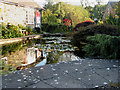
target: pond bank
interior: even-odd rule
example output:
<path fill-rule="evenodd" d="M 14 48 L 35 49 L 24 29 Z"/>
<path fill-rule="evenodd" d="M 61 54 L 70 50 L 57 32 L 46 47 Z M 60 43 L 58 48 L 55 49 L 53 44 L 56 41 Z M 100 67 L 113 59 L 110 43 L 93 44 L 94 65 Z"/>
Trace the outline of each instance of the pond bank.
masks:
<path fill-rule="evenodd" d="M 0 39 L 0 45 L 11 43 L 18 42 L 24 40 L 37 39 L 41 37 L 46 37 L 55 36 L 59 36 L 57 37 L 61 36 L 65 36 L 65 34 L 55 33 L 56 34 L 45 33 L 44 34 L 34 35 L 30 35 L 22 37 L 15 38 L 5 39 Z"/>
<path fill-rule="evenodd" d="M 38 35 L 30 35 L 22 37 L 15 38 L 5 39 L 0 39 L 0 45 L 5 44 L 17 42 L 24 40 L 34 39 L 35 38 L 39 38 L 43 36 L 42 34 Z"/>
<path fill-rule="evenodd" d="M 50 64 L 44 66 L 31 68 L 14 72 L 13 73 L 2 76 L 2 88 L 40 88 L 93 88 L 106 85 L 109 85 L 110 82 L 115 83 L 120 82 L 119 75 L 120 71 L 120 61 L 116 60 L 95 59 L 94 59 L 80 59 L 80 60 L 69 62 L 65 62 L 53 64 L 50 65 Z"/>

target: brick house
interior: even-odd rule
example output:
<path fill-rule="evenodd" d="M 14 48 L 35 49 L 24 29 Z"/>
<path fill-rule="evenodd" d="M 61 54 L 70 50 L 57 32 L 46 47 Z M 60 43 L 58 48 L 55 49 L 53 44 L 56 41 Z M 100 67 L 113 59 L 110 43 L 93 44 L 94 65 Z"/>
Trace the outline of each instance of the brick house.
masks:
<path fill-rule="evenodd" d="M 0 0 L 0 23 L 2 23 L 2 22 L 6 24 L 9 23 L 16 25 L 21 24 L 19 25 L 30 26 L 32 28 L 36 27 L 40 27 L 41 23 L 41 15 L 42 9 L 38 3 L 33 0 Z"/>

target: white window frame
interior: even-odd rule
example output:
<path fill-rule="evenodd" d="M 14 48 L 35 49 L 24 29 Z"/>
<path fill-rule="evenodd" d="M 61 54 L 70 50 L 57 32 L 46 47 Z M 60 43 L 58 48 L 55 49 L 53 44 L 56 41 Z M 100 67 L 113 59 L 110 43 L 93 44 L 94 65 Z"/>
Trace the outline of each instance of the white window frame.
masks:
<path fill-rule="evenodd" d="M 3 19 L 3 20 L 0 20 L 0 24 L 2 22 L 4 22 L 4 7 L 3 4 L 0 3 L 1 4 L 0 8 L 2 9 Z"/>
<path fill-rule="evenodd" d="M 28 18 L 28 22 L 26 22 L 26 24 L 34 24 L 34 9 L 33 9 L 33 13 L 32 14 L 30 14 L 31 8 L 28 8 L 26 10 L 27 12 L 26 14 L 28 13 L 28 17 L 27 17 L 27 15 L 26 15 L 26 18 Z M 33 21 L 32 21 L 33 23 L 30 22 L 31 20 L 29 20 L 30 18 L 29 19 L 30 15 L 32 15 L 33 14 Z M 27 20 L 26 20 L 27 21 Z"/>

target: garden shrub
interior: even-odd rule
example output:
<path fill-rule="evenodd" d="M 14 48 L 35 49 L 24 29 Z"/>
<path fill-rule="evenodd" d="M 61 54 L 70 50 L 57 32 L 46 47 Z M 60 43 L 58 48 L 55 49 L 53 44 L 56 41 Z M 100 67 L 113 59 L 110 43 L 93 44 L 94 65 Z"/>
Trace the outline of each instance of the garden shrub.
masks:
<path fill-rule="evenodd" d="M 72 30 L 72 27 L 69 27 L 63 24 L 53 24 L 43 23 L 42 26 L 42 30 L 50 33 L 60 33 L 70 31 Z"/>
<path fill-rule="evenodd" d="M 83 51 L 87 52 L 86 53 L 86 56 L 91 56 L 95 57 L 99 56 L 103 58 L 112 59 L 120 59 L 120 54 L 119 56 L 120 52 L 120 36 L 112 36 L 104 34 L 98 34 L 94 36 L 88 36 L 87 39 L 88 43 L 83 47 Z"/>
<path fill-rule="evenodd" d="M 106 24 L 112 25 L 116 25 L 120 32 L 120 17 L 118 16 L 113 16 L 110 14 L 111 15 L 107 18 L 106 19 Z"/>
<path fill-rule="evenodd" d="M 18 27 L 23 30 L 26 30 L 26 27 L 22 25 L 19 25 L 18 23 Z"/>
<path fill-rule="evenodd" d="M 94 24 L 94 22 L 89 20 L 85 21 L 81 22 L 83 23 L 79 23 L 75 26 L 74 31 L 79 31 L 77 30 L 81 27 L 83 27 Z"/>
<path fill-rule="evenodd" d="M 118 17 L 112 16 L 111 12 L 110 15 L 107 19 L 106 17 L 106 24 L 117 25 L 119 26 L 120 24 L 120 17 Z"/>
<path fill-rule="evenodd" d="M 32 31 L 32 29 L 30 27 L 26 27 L 25 29 L 28 33 L 29 35 Z"/>
<path fill-rule="evenodd" d="M 48 32 L 53 32 L 59 29 L 59 25 L 55 24 L 51 24 L 45 23 L 43 24 L 42 25 L 42 30 Z"/>
<path fill-rule="evenodd" d="M 2 39 L 14 38 L 18 37 L 22 37 L 23 35 L 18 31 L 21 30 L 26 30 L 26 36 L 28 32 L 30 34 L 35 34 L 36 32 L 37 31 L 33 31 L 30 27 L 25 27 L 21 25 L 16 26 L 18 25 L 13 25 L 7 24 L 9 25 L 2 24 Z M 25 34 L 24 35 L 25 37 Z"/>
<path fill-rule="evenodd" d="M 2 38 L 5 39 L 10 38 L 21 37 L 22 36 L 19 32 L 20 28 L 18 26 L 12 25 L 7 26 L 9 25 L 6 26 L 5 24 L 2 24 Z"/>
<path fill-rule="evenodd" d="M 88 26 L 80 28 L 82 27 L 80 27 L 78 32 L 74 33 L 72 37 L 71 41 L 73 45 L 78 47 L 80 51 L 78 51 L 84 55 L 85 53 L 82 49 L 82 47 L 86 45 L 88 41 L 85 39 L 89 36 L 94 36 L 96 34 L 104 34 L 114 36 L 120 36 L 120 32 L 119 32 L 117 27 L 114 25 L 90 25 Z"/>
<path fill-rule="evenodd" d="M 2 26 L 2 36 L 3 40 L 5 38 L 10 38 L 11 34 L 9 30 L 8 30 L 4 24 Z"/>

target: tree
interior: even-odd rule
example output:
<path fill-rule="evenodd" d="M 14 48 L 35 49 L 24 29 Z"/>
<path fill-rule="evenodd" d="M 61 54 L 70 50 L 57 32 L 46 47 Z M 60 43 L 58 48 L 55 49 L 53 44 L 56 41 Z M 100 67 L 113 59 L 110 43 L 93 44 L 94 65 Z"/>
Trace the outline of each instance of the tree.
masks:
<path fill-rule="evenodd" d="M 45 0 L 49 3 L 45 4 L 44 9 L 48 9 L 52 10 L 53 0 Z"/>
<path fill-rule="evenodd" d="M 93 7 L 89 6 L 84 8 L 90 12 L 90 18 L 92 19 L 96 18 L 100 20 L 102 20 L 103 16 L 105 10 L 107 5 L 100 5 L 98 4 Z"/>
<path fill-rule="evenodd" d="M 101 5 L 102 1 L 103 0 L 96 0 L 97 4 L 100 5 Z"/>
<path fill-rule="evenodd" d="M 46 22 L 50 23 L 49 19 L 50 20 L 53 20 L 48 18 L 52 17 L 53 19 L 53 17 L 57 19 L 57 22 L 55 22 L 59 24 L 61 22 L 62 24 L 62 21 L 66 18 L 67 18 L 72 21 L 72 25 L 74 26 L 79 23 L 85 20 L 90 20 L 89 15 L 90 15 L 88 11 L 81 6 L 76 6 L 62 2 L 59 2 L 55 4 L 50 7 L 50 9 L 45 9 L 47 10 L 43 11 L 43 22 Z"/>
<path fill-rule="evenodd" d="M 118 10 L 117 8 L 118 11 L 118 15 L 120 19 L 120 0 L 118 3 Z"/>
<path fill-rule="evenodd" d="M 90 15 L 90 18 L 93 19 L 94 17 L 93 11 L 94 13 L 93 8 L 94 7 L 88 6 L 84 8 L 88 11 L 89 11 Z"/>
<path fill-rule="evenodd" d="M 116 2 L 113 6 L 114 12 L 115 10 L 116 15 L 120 16 L 120 1 L 118 2 Z"/>
<path fill-rule="evenodd" d="M 94 18 L 97 18 L 101 20 L 103 17 L 103 15 L 107 5 L 95 5 L 95 7 L 93 9 Z"/>

